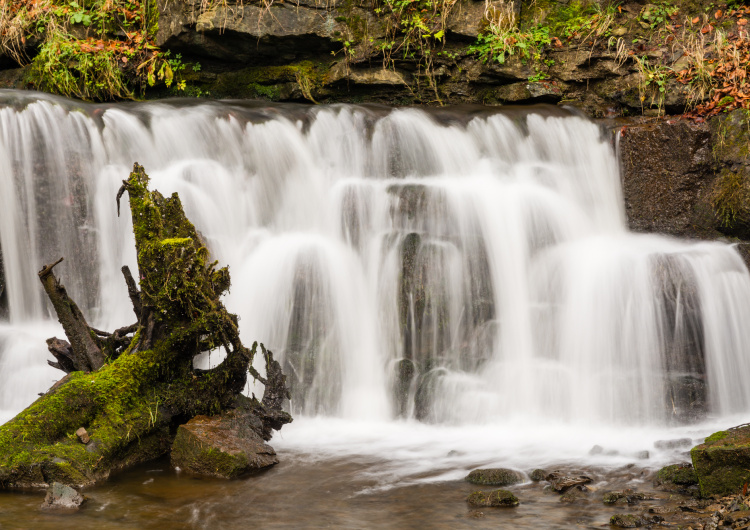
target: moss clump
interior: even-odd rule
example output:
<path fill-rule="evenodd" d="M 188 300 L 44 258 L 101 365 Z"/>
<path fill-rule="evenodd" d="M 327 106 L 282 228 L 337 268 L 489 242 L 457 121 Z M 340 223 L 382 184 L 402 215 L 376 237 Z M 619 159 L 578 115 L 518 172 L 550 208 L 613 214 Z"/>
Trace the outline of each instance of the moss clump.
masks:
<path fill-rule="evenodd" d="M 493 469 L 479 469 L 471 471 L 466 477 L 465 480 L 470 483 L 480 485 L 505 486 L 519 483 L 523 481 L 523 475 L 519 472 L 513 470 L 501 468 Z"/>
<path fill-rule="evenodd" d="M 467 498 L 468 504 L 474 507 L 515 507 L 519 505 L 519 501 L 517 497 L 507 490 L 498 489 L 487 493 L 480 491 L 472 492 Z"/>
<path fill-rule="evenodd" d="M 712 205 L 718 217 L 722 227 L 727 228 L 732 228 L 738 220 L 747 210 L 750 203 L 750 192 L 743 174 L 738 172 L 732 172 L 725 169 L 720 175 L 715 184 L 711 200 Z"/>

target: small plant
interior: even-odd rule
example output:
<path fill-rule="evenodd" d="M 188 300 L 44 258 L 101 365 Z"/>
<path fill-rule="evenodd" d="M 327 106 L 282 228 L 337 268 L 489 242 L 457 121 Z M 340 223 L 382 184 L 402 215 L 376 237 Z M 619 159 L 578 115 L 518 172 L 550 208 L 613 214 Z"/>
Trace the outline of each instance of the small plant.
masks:
<path fill-rule="evenodd" d="M 635 56 L 636 66 L 639 72 L 641 79 L 639 86 L 640 100 L 642 104 L 650 95 L 650 106 L 656 105 L 660 114 L 663 110 L 663 107 L 666 94 L 667 81 L 672 74 L 672 70 L 665 66 L 656 64 L 652 66 L 646 56 L 640 57 Z"/>
<path fill-rule="evenodd" d="M 722 226 L 726 228 L 732 228 L 743 212 L 746 211 L 750 195 L 746 184 L 745 179 L 741 173 L 737 173 L 725 171 L 716 182 L 711 199 L 712 205 L 717 215 Z"/>
<path fill-rule="evenodd" d="M 656 4 L 650 4 L 643 9 L 639 15 L 638 19 L 647 25 L 652 30 L 663 24 L 672 17 L 676 16 L 679 10 L 679 8 L 667 2 L 663 2 Z"/>

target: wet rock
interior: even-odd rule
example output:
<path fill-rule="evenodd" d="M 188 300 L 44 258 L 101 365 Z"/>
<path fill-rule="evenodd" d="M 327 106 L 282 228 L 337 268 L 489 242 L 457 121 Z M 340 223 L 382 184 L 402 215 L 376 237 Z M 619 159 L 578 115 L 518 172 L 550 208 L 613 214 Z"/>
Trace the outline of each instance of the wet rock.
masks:
<path fill-rule="evenodd" d="M 643 460 L 648 459 L 650 458 L 650 454 L 649 451 L 645 450 L 637 453 L 636 454 L 636 458 Z"/>
<path fill-rule="evenodd" d="M 465 480 L 470 483 L 480 485 L 505 486 L 520 483 L 525 479 L 520 472 L 514 470 L 501 468 L 493 468 L 491 469 L 479 469 L 471 471 L 466 477 Z"/>
<path fill-rule="evenodd" d="M 651 498 L 645 494 L 628 489 L 624 490 L 618 491 L 612 491 L 604 493 L 602 500 L 604 504 L 634 504 L 642 500 L 647 500 Z"/>
<path fill-rule="evenodd" d="M 610 525 L 619 528 L 634 528 L 654 525 L 664 521 L 664 518 L 658 515 L 650 515 L 646 516 L 642 515 L 626 514 L 615 514 L 610 519 Z"/>
<path fill-rule="evenodd" d="M 711 191 L 715 177 L 712 170 L 711 133 L 708 124 L 696 124 L 682 120 L 671 122 L 646 123 L 623 127 L 619 146 L 621 155 L 623 190 L 628 223 L 632 230 L 640 232 L 655 232 L 678 236 L 699 237 L 716 237 L 716 221 L 711 205 Z"/>
<path fill-rule="evenodd" d="M 264 442 L 253 419 L 240 410 L 233 410 L 220 416 L 198 416 L 178 428 L 171 454 L 172 465 L 192 474 L 225 478 L 234 478 L 249 472 L 271 466 L 279 462 L 274 449 Z"/>
<path fill-rule="evenodd" d="M 750 425 L 745 424 L 725 431 L 717 432 L 706 438 L 704 443 L 693 448 L 691 454 L 695 474 L 699 483 L 701 497 L 707 497 L 717 495 L 727 495 L 739 493 L 745 483 L 750 483 Z"/>
<path fill-rule="evenodd" d="M 532 481 L 537 482 L 545 480 L 546 477 L 548 473 L 543 469 L 534 469 L 529 475 L 529 477 Z"/>
<path fill-rule="evenodd" d="M 467 498 L 468 504 L 473 507 L 518 507 L 519 501 L 517 497 L 507 490 L 497 489 L 487 493 L 480 491 L 472 492 Z"/>
<path fill-rule="evenodd" d="M 682 439 L 661 440 L 654 442 L 654 448 L 662 450 L 668 450 L 691 447 L 693 444 L 692 439 L 688 438 L 680 438 Z"/>
<path fill-rule="evenodd" d="M 43 502 L 39 509 L 46 511 L 73 512 L 78 510 L 85 501 L 87 499 L 77 491 L 71 487 L 54 481 L 50 486 Z"/>
<path fill-rule="evenodd" d="M 571 488 L 560 496 L 559 501 L 563 503 L 573 504 L 588 500 L 588 490 L 586 489 Z"/>
<path fill-rule="evenodd" d="M 584 475 L 570 476 L 557 472 L 551 472 L 546 478 L 553 490 L 559 493 L 563 493 L 574 487 L 581 487 L 592 482 L 592 478 Z"/>

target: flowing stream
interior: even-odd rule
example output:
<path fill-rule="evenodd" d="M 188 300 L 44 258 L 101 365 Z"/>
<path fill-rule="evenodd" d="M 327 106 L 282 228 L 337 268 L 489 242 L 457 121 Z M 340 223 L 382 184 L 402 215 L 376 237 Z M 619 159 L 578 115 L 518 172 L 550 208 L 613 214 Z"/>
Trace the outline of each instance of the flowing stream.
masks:
<path fill-rule="evenodd" d="M 674 452 L 654 450 L 654 440 L 686 436 L 698 440 L 716 426 L 726 427 L 750 409 L 750 387 L 743 379 L 750 371 L 750 276 L 739 254 L 730 245 L 627 232 L 617 159 L 610 137 L 596 124 L 557 108 L 421 110 L 355 106 L 286 106 L 178 101 L 94 106 L 26 92 L 0 91 L 0 244 L 6 286 L 0 306 L 0 421 L 7 421 L 61 376 L 47 365 L 46 337 L 63 334 L 44 298 L 35 271 L 64 255 L 56 271 L 95 328 L 114 329 L 134 320 L 120 266 L 136 267 L 129 215 L 117 217 L 114 196 L 137 160 L 162 194 L 179 193 L 187 213 L 205 239 L 215 259 L 230 266 L 233 284 L 225 305 L 239 316 L 243 340 L 264 342 L 281 361 L 291 383 L 293 423 L 272 441 L 278 449 L 311 458 L 351 456 L 378 463 L 374 488 L 460 478 L 472 466 L 499 462 L 521 468 L 563 461 L 623 465 L 648 449 L 651 466 L 674 459 Z M 221 350 L 195 360 L 204 366 L 221 360 Z M 593 444 L 603 445 L 605 454 L 588 455 Z"/>

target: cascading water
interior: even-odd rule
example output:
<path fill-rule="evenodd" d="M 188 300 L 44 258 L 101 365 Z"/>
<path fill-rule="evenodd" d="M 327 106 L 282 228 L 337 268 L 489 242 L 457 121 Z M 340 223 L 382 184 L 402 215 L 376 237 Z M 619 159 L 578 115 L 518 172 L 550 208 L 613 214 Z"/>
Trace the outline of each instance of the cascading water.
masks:
<path fill-rule="evenodd" d="M 351 106 L 283 107 L 183 102 L 90 106 L 30 93 L 0 91 L 0 230 L 8 319 L 0 323 L 0 421 L 6 421 L 60 376 L 46 364 L 45 338 L 62 332 L 49 316 L 35 270 L 63 255 L 67 260 L 56 270 L 95 326 L 112 330 L 133 320 L 120 266 L 136 268 L 129 217 L 116 215 L 114 194 L 136 160 L 143 165 L 161 193 L 177 192 L 217 260 L 230 265 L 233 283 L 226 307 L 239 315 L 244 341 L 262 340 L 281 359 L 292 386 L 292 412 L 305 419 L 277 443 L 291 447 L 332 447 L 335 443 L 320 433 L 337 425 L 352 429 L 348 436 L 335 435 L 341 449 L 356 452 L 389 436 L 413 436 L 415 446 L 435 445 L 436 456 L 453 444 L 470 445 L 481 438 L 490 461 L 501 439 L 520 449 L 529 443 L 517 426 L 593 428 L 612 444 L 627 425 L 638 439 L 644 429 L 660 429 L 705 411 L 715 418 L 750 411 L 750 387 L 741 380 L 749 372 L 750 275 L 736 250 L 721 243 L 692 243 L 626 231 L 617 164 L 613 149 L 596 124 L 554 108 L 507 112 L 392 110 Z M 218 351 L 199 362 L 218 362 Z M 393 451 L 387 443 L 369 451 Z M 560 436 L 554 429 L 533 436 Z"/>

